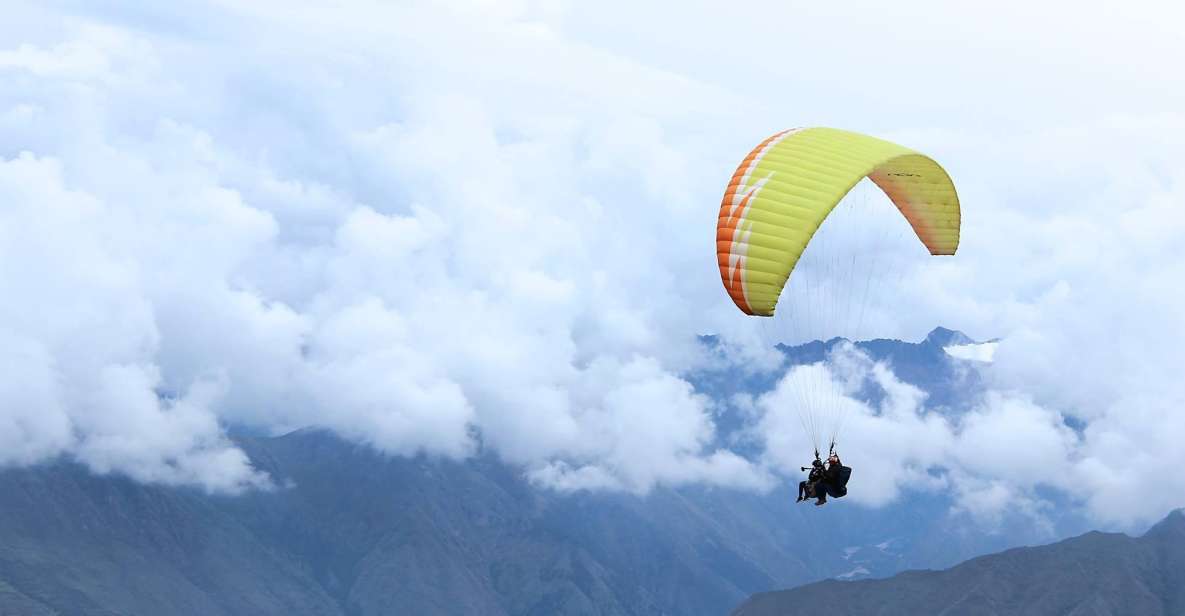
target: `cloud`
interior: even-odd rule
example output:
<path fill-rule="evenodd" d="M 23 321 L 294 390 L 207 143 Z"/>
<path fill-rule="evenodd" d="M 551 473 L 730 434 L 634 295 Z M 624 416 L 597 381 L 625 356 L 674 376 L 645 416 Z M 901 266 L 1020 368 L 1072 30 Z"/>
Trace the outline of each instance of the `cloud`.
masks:
<path fill-rule="evenodd" d="M 588 461 L 578 465 L 561 462 L 548 464 L 531 472 L 533 480 L 565 489 L 612 486 L 643 493 L 658 484 L 675 485 L 695 482 L 751 489 L 767 489 L 773 485 L 773 478 L 750 462 L 730 451 L 710 449 L 715 435 L 707 398 L 694 392 L 689 383 L 665 372 L 655 360 L 633 359 L 624 364 L 600 359 L 588 370 L 589 378 L 575 385 L 577 406 L 573 411 L 574 429 L 556 441 L 557 453 L 565 460 Z"/>
<path fill-rule="evenodd" d="M 1117 13 L 1054 3 L 982 12 L 929 1 L 900 6 L 893 30 L 868 5 L 771 5 L 722 34 L 719 8 L 691 2 L 677 14 L 637 4 L 361 2 L 347 6 L 202 3 L 10 7 L 0 31 L 0 358 L 1 462 L 18 465 L 67 454 L 102 471 L 231 491 L 265 482 L 223 435 L 230 423 L 274 432 L 317 425 L 391 453 L 463 457 L 487 447 L 553 487 L 633 489 L 698 482 L 763 489 L 806 447 L 778 406 L 808 391 L 850 407 L 846 450 L 864 452 L 862 502 L 884 505 L 908 488 L 956 484 L 968 508 L 1035 485 L 1017 468 L 1042 463 L 1060 470 L 1057 488 L 1076 495 L 1097 518 L 1122 523 L 1150 519 L 1181 503 L 1175 475 L 1136 480 L 1112 469 L 1141 464 L 1176 468 L 1181 435 L 1182 259 L 1185 92 L 1165 59 L 1182 56 L 1175 9 L 1150 4 Z M 862 334 L 916 339 L 938 323 L 1000 341 L 987 372 L 993 394 L 956 423 L 923 412 L 924 398 L 885 369 L 848 354 L 825 366 L 795 368 L 753 407 L 769 448 L 758 460 L 716 448 L 715 406 L 682 377 L 709 360 L 694 335 L 720 333 L 728 359 L 765 370 L 780 360 L 757 346 L 771 335 L 739 316 L 721 291 L 709 238 L 722 183 L 743 153 L 769 132 L 794 125 L 828 124 L 862 130 L 918 147 L 947 165 L 964 204 L 964 237 L 956 259 L 902 258 L 862 321 Z M 876 408 L 851 401 L 855 381 L 885 392 Z M 815 289 L 843 298 L 845 286 L 827 280 Z M 999 450 L 1001 435 L 1015 435 L 1018 448 Z M 874 191 L 869 205 L 896 214 Z"/>
<path fill-rule="evenodd" d="M 1083 508 L 1097 522 L 1127 528 L 1154 520 L 1180 504 L 1175 475 L 1158 472 L 1161 464 L 1174 464 L 1178 456 L 1170 444 L 1181 435 L 1177 410 L 1159 396 L 1170 395 L 1177 383 L 1159 385 L 1152 395 L 1140 397 L 1141 406 L 1119 406 L 1091 419 L 1084 429 L 1076 430 L 1068 417 L 1018 390 L 989 389 L 963 413 L 953 415 L 928 408 L 925 393 L 897 378 L 886 363 L 876 363 L 850 345 L 840 345 L 822 362 L 790 368 L 774 389 L 756 400 L 757 417 L 752 435 L 763 444 L 763 465 L 782 476 L 793 477 L 814 445 L 806 438 L 813 430 L 826 438 L 833 426 L 841 423 L 844 429 L 837 447 L 847 464 L 857 469 L 851 480 L 849 500 L 868 506 L 884 506 L 911 492 L 945 491 L 953 495 L 953 510 L 969 513 L 989 526 L 997 524 L 1006 513 L 1020 514 L 1046 529 L 1053 529 L 1048 491 L 1053 490 Z"/>
<path fill-rule="evenodd" d="M 986 343 L 976 343 L 955 345 L 951 345 L 944 348 L 945 352 L 953 357 L 961 359 L 987 363 L 992 361 L 996 347 L 998 346 L 998 342 L 988 342 Z"/>
<path fill-rule="evenodd" d="M 693 313 L 686 309 L 682 263 L 711 261 L 711 255 L 680 240 L 653 242 L 666 229 L 692 234 L 700 212 L 691 185 L 709 183 L 692 171 L 711 149 L 671 130 L 670 119 L 699 116 L 695 108 L 669 113 L 677 100 L 697 100 L 710 107 L 729 96 L 686 78 L 558 37 L 544 24 L 523 22 L 528 12 L 369 5 L 328 18 L 324 8 L 292 12 L 280 21 L 262 5 L 240 12 L 209 7 L 208 20 L 182 27 L 168 15 L 124 7 L 88 8 L 57 30 L 7 31 L 0 50 L 3 236 L 6 356 L 4 418 L 15 440 L 5 462 L 22 464 L 66 454 L 100 471 L 229 491 L 266 483 L 222 432 L 233 423 L 276 432 L 313 424 L 394 454 L 423 453 L 461 458 L 485 447 L 526 468 L 599 468 L 605 486 L 642 492 L 662 483 L 768 484 L 768 477 L 734 453 L 715 450 L 711 405 L 678 374 L 698 360 Z M 35 24 L 46 9 L 24 6 L 16 17 Z M 464 43 L 486 54 L 459 53 Z"/>
<path fill-rule="evenodd" d="M 1185 160 L 1179 139 L 1185 136 L 1185 124 L 1178 114 L 1115 117 L 1085 129 L 1052 128 L 1038 132 L 1025 148 L 1005 142 L 1007 152 L 1021 152 L 1039 172 L 1007 189 L 979 196 L 987 210 L 968 220 L 967 259 L 961 259 L 940 282 L 934 278 L 925 289 L 948 288 L 940 303 L 965 312 L 969 329 L 1003 334 L 987 376 L 1002 400 L 1027 399 L 1028 410 L 1007 415 L 1022 437 L 1033 418 L 1065 416 L 1085 425 L 1078 444 L 1057 471 L 1074 483 L 1093 517 L 1112 523 L 1154 520 L 1182 502 L 1166 493 L 1182 494 L 1175 477 L 1110 471 L 1142 463 L 1172 466 L 1185 460 L 1166 440 L 1181 437 L 1185 422 L 1180 411 L 1185 392 L 1176 371 L 1185 337 L 1179 310 L 1185 297 L 1176 281 L 1185 271 L 1185 261 L 1172 237 L 1185 227 L 1185 180 L 1176 161 Z M 1102 158 L 1091 153 L 1105 149 L 1123 154 Z M 1021 199 L 1026 195 L 1046 195 L 1044 199 Z M 1047 446 L 1056 441 L 1047 433 Z"/>
<path fill-rule="evenodd" d="M 0 369 L 5 376 L 0 382 L 0 398 L 4 403 L 5 412 L 0 417 L 2 438 L 0 464 L 30 464 L 52 456 L 72 444 L 72 438 L 69 418 L 64 408 L 51 354 L 39 341 L 0 329 Z"/>
<path fill-rule="evenodd" d="M 7 462 L 33 463 L 67 451 L 99 472 L 118 470 L 142 479 L 176 484 L 197 483 L 213 489 L 232 491 L 266 483 L 222 433 L 214 408 L 221 388 L 217 380 L 195 379 L 165 398 L 158 393 L 164 386 L 158 365 L 152 360 L 165 342 L 155 318 L 157 307 L 143 285 L 143 263 L 130 251 L 143 237 L 97 198 L 66 189 L 60 162 L 25 154 L 0 164 L 0 191 L 5 197 L 0 254 L 0 294 L 9 299 L 0 310 L 6 369 L 0 390 L 5 423 L 13 428 Z"/>

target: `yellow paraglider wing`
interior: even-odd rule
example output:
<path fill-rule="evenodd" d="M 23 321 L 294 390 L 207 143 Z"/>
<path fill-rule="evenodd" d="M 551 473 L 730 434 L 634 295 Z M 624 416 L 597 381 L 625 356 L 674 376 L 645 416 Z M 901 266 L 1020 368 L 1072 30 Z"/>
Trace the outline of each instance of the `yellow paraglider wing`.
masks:
<path fill-rule="evenodd" d="M 717 250 L 720 272 L 726 290 L 739 308 L 749 315 L 772 316 L 782 289 L 814 233 L 837 204 L 861 179 L 868 177 L 882 189 L 910 223 L 918 237 L 933 255 L 954 255 L 959 242 L 960 210 L 955 187 L 944 169 L 928 157 L 897 144 L 861 134 L 830 128 L 805 128 L 779 132 L 762 142 L 744 159 L 732 177 L 722 201 L 717 226 Z"/>

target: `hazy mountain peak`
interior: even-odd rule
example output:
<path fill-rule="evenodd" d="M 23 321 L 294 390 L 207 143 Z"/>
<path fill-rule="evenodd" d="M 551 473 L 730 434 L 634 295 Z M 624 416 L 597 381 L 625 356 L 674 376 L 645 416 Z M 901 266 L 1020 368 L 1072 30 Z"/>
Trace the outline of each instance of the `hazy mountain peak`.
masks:
<path fill-rule="evenodd" d="M 937 327 L 928 333 L 922 344 L 928 344 L 943 347 L 955 345 L 973 344 L 977 342 L 960 331 L 948 329 L 943 327 Z"/>
<path fill-rule="evenodd" d="M 1174 538 L 1181 540 L 1185 540 L 1185 510 L 1178 509 L 1171 512 L 1161 521 L 1156 524 L 1147 531 L 1143 537 L 1147 538 L 1161 540 L 1161 539 Z"/>

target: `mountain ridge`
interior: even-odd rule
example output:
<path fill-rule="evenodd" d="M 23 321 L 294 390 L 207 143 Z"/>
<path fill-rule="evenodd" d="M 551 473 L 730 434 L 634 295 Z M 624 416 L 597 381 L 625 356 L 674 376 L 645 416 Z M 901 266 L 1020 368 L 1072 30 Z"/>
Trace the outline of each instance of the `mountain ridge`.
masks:
<path fill-rule="evenodd" d="M 733 610 L 732 616 L 791 616 L 810 613 L 824 601 L 830 614 L 839 616 L 861 614 L 991 614 L 1001 616 L 1038 614 L 1157 615 L 1181 614 L 1185 607 L 1185 533 L 1185 514 L 1177 509 L 1140 537 L 1096 531 L 1042 546 L 1012 548 L 999 553 L 977 557 L 945 570 L 910 570 L 885 579 L 844 582 L 828 580 L 788 590 L 755 594 Z"/>

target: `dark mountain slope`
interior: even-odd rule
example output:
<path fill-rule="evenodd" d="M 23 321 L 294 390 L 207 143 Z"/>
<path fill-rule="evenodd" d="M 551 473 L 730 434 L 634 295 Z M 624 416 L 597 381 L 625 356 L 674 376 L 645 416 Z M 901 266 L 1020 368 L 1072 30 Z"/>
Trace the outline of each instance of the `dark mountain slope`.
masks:
<path fill-rule="evenodd" d="M 191 491 L 145 486 L 117 477 L 95 477 L 73 464 L 0 472 L 0 590 L 0 614 L 36 613 L 35 604 L 50 613 L 79 614 L 153 613 L 160 614 L 241 614 L 246 608 L 256 613 L 341 614 L 334 601 L 319 590 L 303 566 L 256 539 L 251 531 L 204 496 Z"/>
<path fill-rule="evenodd" d="M 733 611 L 734 616 L 787 616 L 817 613 L 822 605 L 830 615 L 882 614 L 1037 615 L 1053 614 L 1084 615 L 1177 615 L 1185 612 L 1185 516 L 1178 510 L 1139 539 L 1125 535 L 1093 532 L 1047 546 L 1014 549 L 999 554 L 980 557 L 944 571 L 910 571 L 885 580 L 867 580 L 849 583 L 826 581 L 790 590 L 755 595 Z"/>

